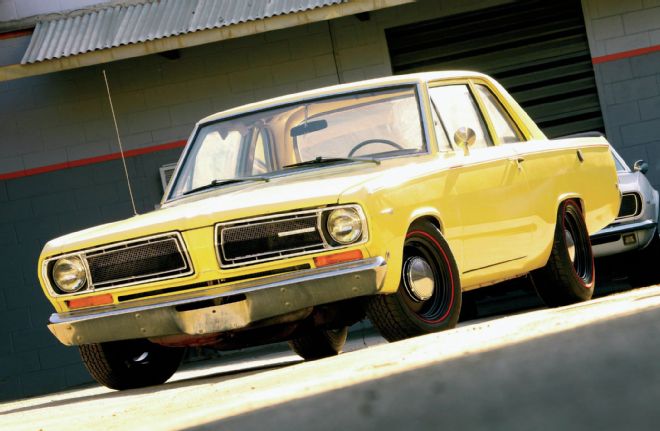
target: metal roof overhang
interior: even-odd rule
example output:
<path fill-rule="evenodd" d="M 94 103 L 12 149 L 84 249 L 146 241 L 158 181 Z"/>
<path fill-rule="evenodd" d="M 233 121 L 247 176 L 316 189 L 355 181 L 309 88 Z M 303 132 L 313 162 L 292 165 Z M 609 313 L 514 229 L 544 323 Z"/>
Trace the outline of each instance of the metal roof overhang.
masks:
<path fill-rule="evenodd" d="M 207 19 L 184 22 L 174 19 L 167 25 L 155 19 L 150 22 L 158 26 L 141 37 L 138 31 L 109 34 L 108 19 L 119 19 L 118 15 L 96 20 L 94 25 L 89 18 L 84 26 L 80 25 L 84 16 L 70 17 L 48 22 L 42 33 L 36 29 L 22 63 L 0 67 L 0 82 L 105 63 L 179 49 L 322 21 L 414 2 L 416 0 L 281 0 L 282 10 L 261 11 L 261 16 L 253 11 L 242 10 L 244 16 L 235 15 L 215 18 L 215 25 Z M 49 42 L 59 25 L 59 32 L 67 31 L 68 38 L 55 45 Z M 151 12 L 145 8 L 133 18 L 133 26 Z M 89 37 L 94 32 L 105 32 L 104 40 L 98 35 L 91 41 L 78 39 Z M 73 20 L 78 20 L 78 31 L 73 30 Z M 115 6 L 115 13 L 121 7 Z M 152 13 L 158 12 L 153 7 Z"/>

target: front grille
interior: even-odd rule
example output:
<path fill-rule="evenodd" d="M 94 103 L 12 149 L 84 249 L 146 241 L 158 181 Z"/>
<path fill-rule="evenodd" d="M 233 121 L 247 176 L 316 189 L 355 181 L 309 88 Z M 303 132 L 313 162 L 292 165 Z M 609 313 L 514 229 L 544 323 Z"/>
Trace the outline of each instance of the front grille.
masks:
<path fill-rule="evenodd" d="M 95 288 L 99 288 L 120 285 L 141 281 L 150 281 L 154 279 L 167 278 L 190 273 L 191 268 L 177 235 L 171 234 L 157 237 L 129 242 L 88 251 L 84 253 L 89 269 L 92 284 Z"/>
<path fill-rule="evenodd" d="M 634 193 L 624 193 L 622 196 L 620 209 L 617 218 L 623 218 L 632 217 L 636 216 L 640 214 L 642 209 L 640 194 Z"/>
<path fill-rule="evenodd" d="M 325 243 L 319 227 L 320 212 L 306 212 L 297 214 L 289 214 L 265 220 L 259 220 L 217 225 L 217 240 L 221 257 L 221 262 L 225 267 L 236 266 L 257 261 L 271 260 L 286 256 L 324 249 Z"/>
<path fill-rule="evenodd" d="M 360 206 L 356 204 L 339 205 L 309 210 L 304 210 L 219 223 L 215 225 L 215 236 L 217 256 L 221 268 L 231 268 L 264 262 L 358 245 L 368 241 L 368 228 L 365 215 Z M 331 212 L 341 208 L 349 208 L 355 211 L 361 219 L 362 231 L 361 235 L 352 244 L 341 244 L 334 241 L 324 227 Z"/>

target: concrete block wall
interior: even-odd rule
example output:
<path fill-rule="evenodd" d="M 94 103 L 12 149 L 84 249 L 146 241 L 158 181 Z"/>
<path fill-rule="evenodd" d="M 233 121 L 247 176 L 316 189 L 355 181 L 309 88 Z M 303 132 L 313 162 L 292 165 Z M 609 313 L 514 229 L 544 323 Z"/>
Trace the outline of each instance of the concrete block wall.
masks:
<path fill-rule="evenodd" d="M 146 149 L 186 139 L 196 121 L 214 112 L 253 101 L 327 85 L 388 75 L 392 72 L 383 29 L 501 3 L 502 0 L 458 2 L 447 0 L 423 0 L 417 3 L 371 13 L 367 22 L 349 17 L 181 50 L 179 59 L 171 60 L 155 55 L 86 68 L 0 83 L 0 274 L 0 384 L 0 400 L 24 397 L 61 389 L 91 381 L 80 362 L 76 349 L 61 346 L 44 326 L 52 308 L 43 296 L 37 280 L 37 258 L 44 243 L 51 238 L 87 227 L 128 217 L 132 213 L 120 160 L 107 160 L 107 155 L 117 152 L 113 126 L 101 72 L 104 67 L 108 73 L 123 143 L 126 150 Z M 158 167 L 178 160 L 180 148 L 152 152 L 127 159 L 139 212 L 150 211 L 159 200 L 162 193 Z M 4 48 L 0 39 L 0 59 Z"/>
<path fill-rule="evenodd" d="M 607 136 L 610 141 L 631 166 L 638 159 L 648 160 L 650 167 L 647 176 L 656 189 L 660 189 L 660 0 L 634 0 L 628 1 L 604 0 L 582 0 L 587 30 Z"/>
<path fill-rule="evenodd" d="M 76 349 L 62 347 L 45 328 L 47 318 L 53 310 L 43 295 L 36 279 L 36 260 L 43 244 L 52 237 L 93 225 L 124 218 L 131 212 L 120 160 L 0 182 L 0 272 L 4 274 L 0 289 L 0 400 L 48 392 L 88 382 L 90 378 L 81 363 Z M 129 171 L 136 185 L 141 211 L 149 210 L 159 197 L 160 187 L 158 179 L 149 174 L 161 164 L 178 157 L 178 149 L 128 159 Z"/>
<path fill-rule="evenodd" d="M 4 274 L 0 289 L 0 400 L 23 397 L 71 387 L 91 380 L 81 363 L 76 349 L 61 346 L 44 326 L 52 309 L 42 293 L 37 280 L 37 259 L 43 244 L 51 238 L 87 227 L 128 217 L 132 212 L 120 160 L 102 161 L 105 156 L 117 152 L 112 121 L 100 67 L 92 67 L 3 83 L 0 87 L 0 179 L 0 226 L 0 269 Z M 186 139 L 197 120 L 219 110 L 263 98 L 337 82 L 327 31 L 324 27 L 307 26 L 287 31 L 184 50 L 179 60 L 171 61 L 159 56 L 150 56 L 106 65 L 125 150 L 141 149 Z M 132 157 L 127 160 L 139 212 L 152 210 L 162 194 L 158 167 L 178 160 L 181 148 Z M 90 158 L 98 162 L 78 167 L 37 174 L 34 171 Z M 292 39 L 315 39 L 315 44 L 300 44 L 291 52 Z"/>

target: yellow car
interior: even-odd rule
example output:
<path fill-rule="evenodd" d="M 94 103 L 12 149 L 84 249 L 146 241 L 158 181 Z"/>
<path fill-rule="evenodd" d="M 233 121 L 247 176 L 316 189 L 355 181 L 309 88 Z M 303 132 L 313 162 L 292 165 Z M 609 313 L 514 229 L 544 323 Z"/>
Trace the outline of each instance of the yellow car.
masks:
<path fill-rule="evenodd" d="M 110 388 L 123 389 L 163 383 L 176 371 L 186 346 L 207 346 L 223 350 L 285 340 L 305 360 L 339 354 L 346 338 L 348 326 L 367 316 L 386 339 L 396 340 L 455 327 L 459 315 L 462 292 L 531 273 L 540 296 L 550 307 L 587 300 L 592 296 L 595 278 L 589 235 L 606 226 L 618 215 L 620 197 L 614 163 L 606 140 L 601 136 L 549 141 L 509 94 L 489 76 L 471 72 L 436 72 L 384 78 L 324 88 L 246 105 L 207 117 L 196 125 L 158 210 L 57 238 L 47 243 L 39 260 L 39 275 L 43 290 L 56 309 L 48 327 L 64 345 L 78 345 L 84 362 L 94 379 Z"/>

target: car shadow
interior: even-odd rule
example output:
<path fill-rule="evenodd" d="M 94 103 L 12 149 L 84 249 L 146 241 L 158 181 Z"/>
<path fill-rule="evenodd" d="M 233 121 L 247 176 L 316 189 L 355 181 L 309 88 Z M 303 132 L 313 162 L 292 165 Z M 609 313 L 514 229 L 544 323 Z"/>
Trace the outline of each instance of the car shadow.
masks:
<path fill-rule="evenodd" d="M 177 379 L 175 374 L 172 380 L 160 385 L 141 388 L 79 396 L 74 396 L 58 400 L 50 400 L 4 411 L 0 414 L 5 415 L 53 407 L 62 407 L 92 400 L 110 400 L 128 396 L 145 395 L 206 383 L 210 380 L 217 382 L 228 381 L 238 378 L 242 378 L 262 371 L 283 368 L 303 362 L 302 358 L 289 360 L 266 363 L 248 367 L 243 367 L 205 374 L 197 374 L 187 378 Z M 223 365 L 220 359 L 201 367 L 197 367 L 200 372 L 218 365 Z M 74 392 L 97 387 L 97 385 L 89 385 L 70 392 Z M 190 371 L 184 369 L 183 372 Z"/>
<path fill-rule="evenodd" d="M 461 322 L 513 313 L 521 312 L 546 307 L 537 294 L 530 277 L 522 277 L 517 279 L 510 280 L 480 289 L 464 293 L 460 319 Z M 640 255 L 635 252 L 628 255 L 619 255 L 595 259 L 596 273 L 596 287 L 592 298 L 598 298 L 640 287 L 649 286 L 660 283 L 660 274 L 656 271 L 654 266 L 650 265 L 641 274 L 632 272 L 634 268 L 638 268 Z M 636 265 L 631 264 L 636 261 Z"/>

